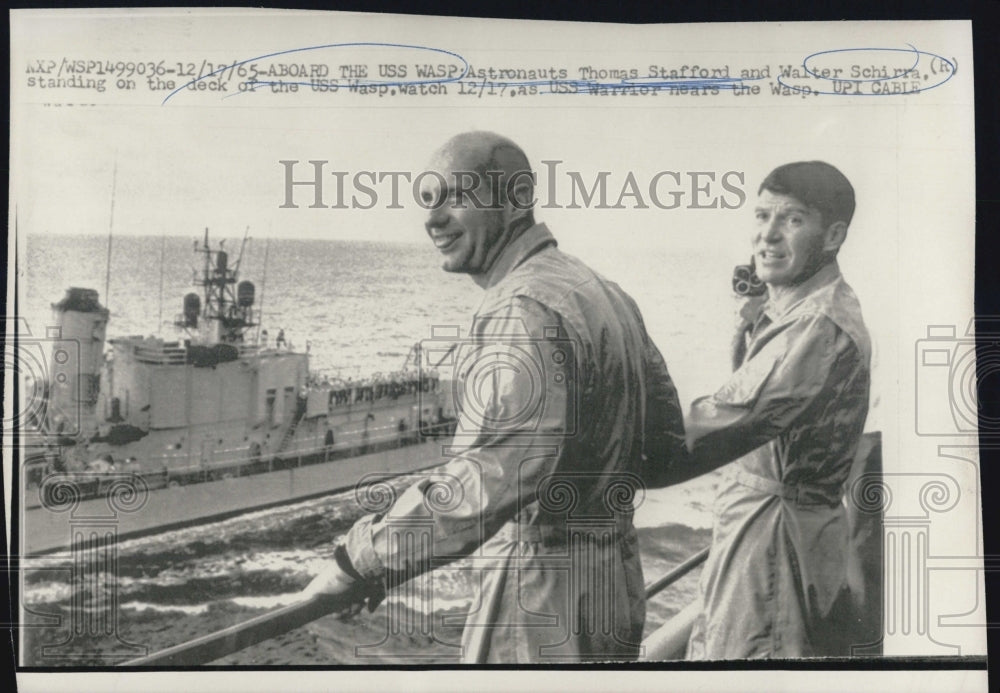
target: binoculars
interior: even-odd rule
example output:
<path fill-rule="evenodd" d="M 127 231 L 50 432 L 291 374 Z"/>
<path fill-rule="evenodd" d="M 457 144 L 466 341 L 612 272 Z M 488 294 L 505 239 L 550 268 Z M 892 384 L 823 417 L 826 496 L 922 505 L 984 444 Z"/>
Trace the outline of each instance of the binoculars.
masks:
<path fill-rule="evenodd" d="M 766 291 L 766 287 L 762 280 L 758 277 L 755 271 L 755 264 L 752 257 L 750 264 L 746 265 L 737 265 L 734 269 L 732 279 L 732 286 L 734 291 L 738 296 L 745 297 L 751 297 L 763 295 Z"/>

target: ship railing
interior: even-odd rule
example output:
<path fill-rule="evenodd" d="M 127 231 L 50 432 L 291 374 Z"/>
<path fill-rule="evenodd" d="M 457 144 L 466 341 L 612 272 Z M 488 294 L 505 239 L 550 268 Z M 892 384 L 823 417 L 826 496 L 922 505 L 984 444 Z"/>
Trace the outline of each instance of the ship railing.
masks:
<path fill-rule="evenodd" d="M 386 425 L 362 427 L 340 432 L 348 438 L 328 445 L 313 439 L 299 440 L 281 452 L 255 451 L 250 446 L 202 451 L 172 451 L 146 457 L 138 465 L 126 467 L 153 485 L 197 483 L 240 476 L 248 476 L 331 461 L 335 459 L 351 457 L 419 442 L 421 435 L 435 435 L 447 433 L 448 422 L 433 423 L 419 430 L 408 428 L 400 430 L 397 421 Z M 37 474 L 39 486 L 46 466 L 39 464 Z M 30 507 L 35 507 L 32 501 L 27 501 Z"/>
<path fill-rule="evenodd" d="M 175 667 L 207 664 L 256 644 L 270 640 L 325 616 L 349 610 L 361 597 L 353 592 L 340 595 L 319 595 L 277 608 L 235 625 L 151 654 L 125 662 L 120 666 L 137 667 Z M 641 650 L 644 659 L 674 659 L 682 657 L 696 612 L 697 603 L 693 603 L 682 610 L 663 627 L 644 640 Z M 710 549 L 706 547 L 678 565 L 646 589 L 646 600 L 651 599 L 698 567 L 706 560 Z M 668 627 L 672 633 L 667 636 Z"/>
<path fill-rule="evenodd" d="M 346 386 L 335 383 L 310 383 L 309 389 L 313 391 L 325 391 L 329 393 L 329 405 L 330 409 L 348 408 L 354 405 L 371 403 L 390 399 L 394 400 L 409 395 L 425 393 L 437 393 L 440 389 L 439 380 L 435 378 L 408 378 L 396 380 L 387 380 L 380 383 Z"/>
<path fill-rule="evenodd" d="M 294 443 L 281 452 L 274 455 L 275 458 L 284 460 L 326 452 L 357 450 L 358 448 L 378 446 L 382 444 L 401 441 L 403 433 L 413 434 L 412 429 L 401 433 L 395 424 L 377 427 L 371 427 L 367 429 L 368 434 L 365 438 L 363 429 L 355 429 L 344 433 L 352 434 L 352 438 L 329 445 L 317 445 L 307 440 L 302 440 Z"/>
<path fill-rule="evenodd" d="M 368 429 L 369 435 L 365 438 L 360 435 L 361 429 L 349 432 L 355 435 L 350 439 L 327 445 L 308 440 L 299 441 L 279 453 L 262 452 L 258 454 L 245 447 L 208 451 L 204 456 L 200 454 L 170 453 L 149 457 L 143 466 L 145 475 L 165 475 L 166 480 L 187 478 L 194 482 L 233 476 L 250 476 L 255 474 L 324 462 L 331 457 L 338 456 L 345 457 L 385 448 L 391 444 L 404 444 L 404 435 L 413 440 L 414 431 L 401 432 L 393 425 Z"/>
<path fill-rule="evenodd" d="M 188 350 L 185 346 L 177 345 L 167 345 L 138 343 L 132 345 L 133 356 L 141 362 L 159 365 L 183 365 L 187 363 Z M 260 349 L 257 345 L 247 344 L 236 345 L 239 358 L 251 357 L 260 353 Z"/>
<path fill-rule="evenodd" d="M 240 344 L 238 347 L 238 353 L 240 358 L 254 356 L 262 352 L 262 350 L 260 346 L 256 344 Z"/>
<path fill-rule="evenodd" d="M 136 359 L 143 362 L 161 365 L 182 365 L 186 363 L 187 355 L 187 349 L 181 346 L 174 347 L 135 345 L 133 348 L 133 354 Z"/>

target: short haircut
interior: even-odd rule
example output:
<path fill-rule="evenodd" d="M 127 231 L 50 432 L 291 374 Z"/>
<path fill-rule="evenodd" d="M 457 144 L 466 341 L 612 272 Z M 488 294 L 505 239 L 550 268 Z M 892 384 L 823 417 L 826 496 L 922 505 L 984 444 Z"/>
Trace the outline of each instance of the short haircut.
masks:
<path fill-rule="evenodd" d="M 824 227 L 839 221 L 850 224 L 855 210 L 855 196 L 853 187 L 845 176 L 835 167 L 822 161 L 810 161 L 786 164 L 775 169 L 764 179 L 759 188 L 758 195 L 766 189 L 775 194 L 789 195 L 809 207 L 818 210 L 821 214 Z"/>

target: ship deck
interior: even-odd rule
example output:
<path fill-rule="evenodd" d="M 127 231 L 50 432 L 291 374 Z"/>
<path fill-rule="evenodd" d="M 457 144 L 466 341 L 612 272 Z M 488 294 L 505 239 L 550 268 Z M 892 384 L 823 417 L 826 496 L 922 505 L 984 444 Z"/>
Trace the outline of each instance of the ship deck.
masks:
<path fill-rule="evenodd" d="M 105 496 L 82 500 L 60 512 L 42 506 L 22 508 L 19 532 L 20 554 L 25 557 L 69 550 L 74 537 L 89 537 L 93 532 L 103 537 L 113 531 L 118 541 L 225 519 L 246 513 L 351 489 L 361 478 L 371 475 L 397 476 L 438 465 L 445 461 L 441 454 L 441 443 L 430 442 L 282 470 L 181 486 L 151 489 L 142 506 L 132 509 L 112 507 Z"/>

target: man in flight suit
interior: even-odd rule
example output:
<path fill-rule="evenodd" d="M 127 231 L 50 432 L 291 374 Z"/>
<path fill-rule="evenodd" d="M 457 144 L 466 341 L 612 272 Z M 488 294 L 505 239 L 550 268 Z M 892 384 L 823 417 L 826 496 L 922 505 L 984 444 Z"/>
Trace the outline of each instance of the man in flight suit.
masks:
<path fill-rule="evenodd" d="M 840 171 L 822 161 L 786 164 L 774 170 L 760 185 L 751 239 L 757 274 L 767 287 L 766 301 L 748 304 L 735 372 L 714 395 L 694 400 L 686 424 L 691 459 L 671 472 L 671 482 L 682 481 L 737 459 L 718 488 L 712 547 L 700 581 L 700 615 L 696 618 L 688 649 L 690 659 L 712 659 L 849 655 L 849 635 L 844 628 L 849 530 L 842 497 L 868 412 L 871 348 L 857 298 L 840 273 L 837 257 L 855 210 L 854 189 Z"/>
<path fill-rule="evenodd" d="M 508 138 L 483 131 L 455 136 L 437 152 L 431 169 L 421 176 L 422 205 L 429 210 L 425 232 L 442 255 L 444 271 L 466 273 L 484 292 L 468 338 L 455 355 L 458 425 L 446 462 L 402 493 L 390 508 L 356 522 L 334 554 L 336 561 L 307 587 L 305 594 L 343 594 L 362 585 L 412 576 L 462 556 L 475 554 L 483 572 L 481 591 L 463 634 L 463 660 L 472 663 L 568 662 L 636 658 L 645 620 L 644 586 L 632 516 L 635 499 L 641 499 L 643 482 L 685 455 L 683 423 L 676 392 L 662 357 L 649 338 L 635 302 L 617 286 L 561 250 L 547 228 L 533 219 L 534 178 L 524 152 Z M 394 540 L 394 533 L 417 522 L 433 527 L 428 545 Z"/>

